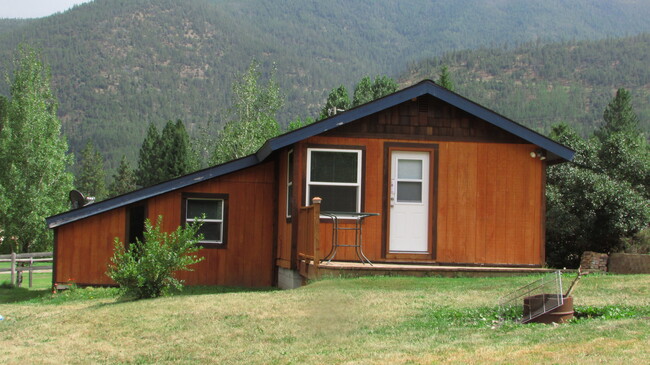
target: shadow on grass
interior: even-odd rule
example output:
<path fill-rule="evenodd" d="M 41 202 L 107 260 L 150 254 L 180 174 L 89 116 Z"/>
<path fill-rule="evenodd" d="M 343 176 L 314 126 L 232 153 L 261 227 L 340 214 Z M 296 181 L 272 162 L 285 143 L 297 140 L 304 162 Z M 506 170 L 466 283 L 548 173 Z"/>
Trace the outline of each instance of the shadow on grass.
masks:
<path fill-rule="evenodd" d="M 26 288 L 0 288 L 0 303 L 6 304 L 9 303 L 25 302 L 32 301 L 36 299 L 46 297 L 52 293 L 49 289 L 35 290 L 30 290 Z"/>
<path fill-rule="evenodd" d="M 50 289 L 34 290 L 29 290 L 25 288 L 0 288 L 0 303 L 4 304 L 15 303 L 29 303 L 49 305 L 54 305 L 74 301 L 105 299 L 115 299 L 115 301 L 109 302 L 97 303 L 96 306 L 103 306 L 131 302 L 139 300 L 132 297 L 123 296 L 118 288 L 105 288 L 87 287 L 59 291 L 53 294 Z M 258 292 L 266 292 L 280 290 L 272 287 L 260 288 L 230 287 L 217 286 L 192 286 L 184 288 L 182 291 L 175 291 L 166 297 L 201 295 Z"/>
<path fill-rule="evenodd" d="M 103 302 L 94 304 L 92 307 L 97 308 L 122 304 L 140 301 L 156 300 L 160 298 L 167 298 L 181 296 L 210 295 L 220 294 L 241 293 L 270 292 L 279 290 L 281 289 L 271 287 L 259 288 L 233 287 L 215 286 L 191 286 L 189 287 L 185 287 L 180 291 L 174 291 L 168 295 L 155 298 L 142 298 L 140 299 L 123 295 L 118 292 L 114 297 L 116 300 L 112 302 Z"/>

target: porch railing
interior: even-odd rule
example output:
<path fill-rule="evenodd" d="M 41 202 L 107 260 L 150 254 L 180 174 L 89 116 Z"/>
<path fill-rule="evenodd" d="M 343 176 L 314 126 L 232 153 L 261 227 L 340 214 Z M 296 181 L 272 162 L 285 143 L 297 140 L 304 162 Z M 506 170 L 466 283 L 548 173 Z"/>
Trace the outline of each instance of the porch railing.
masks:
<path fill-rule="evenodd" d="M 314 197 L 311 206 L 302 207 L 299 209 L 297 243 L 298 260 L 297 265 L 300 273 L 303 277 L 310 278 L 317 278 L 319 275 L 319 263 L 321 258 L 320 245 L 320 224 L 321 198 Z M 309 266 L 312 261 L 313 265 Z"/>

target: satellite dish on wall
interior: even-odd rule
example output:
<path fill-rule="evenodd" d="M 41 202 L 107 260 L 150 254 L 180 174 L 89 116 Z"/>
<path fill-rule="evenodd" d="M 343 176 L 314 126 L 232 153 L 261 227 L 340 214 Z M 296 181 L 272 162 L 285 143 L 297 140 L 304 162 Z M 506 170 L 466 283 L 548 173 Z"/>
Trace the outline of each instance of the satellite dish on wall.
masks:
<path fill-rule="evenodd" d="M 86 204 L 86 200 L 83 194 L 77 190 L 71 190 L 69 194 L 69 198 L 72 206 L 72 209 L 77 209 L 84 206 Z"/>

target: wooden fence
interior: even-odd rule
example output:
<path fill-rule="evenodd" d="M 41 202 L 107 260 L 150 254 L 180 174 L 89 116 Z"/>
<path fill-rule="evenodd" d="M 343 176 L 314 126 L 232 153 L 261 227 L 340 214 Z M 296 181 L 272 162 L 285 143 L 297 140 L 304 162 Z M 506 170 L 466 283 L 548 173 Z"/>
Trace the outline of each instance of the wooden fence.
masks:
<path fill-rule="evenodd" d="M 28 253 L 18 254 L 14 253 L 7 255 L 0 255 L 0 262 L 10 262 L 10 268 L 0 268 L 0 274 L 10 273 L 11 277 L 10 283 L 18 287 L 20 287 L 22 283 L 23 272 L 28 271 L 29 275 L 29 287 L 32 288 L 33 276 L 33 272 L 52 272 L 53 265 L 43 266 L 34 266 L 34 263 L 45 262 L 53 263 L 53 252 L 40 252 L 36 253 Z"/>

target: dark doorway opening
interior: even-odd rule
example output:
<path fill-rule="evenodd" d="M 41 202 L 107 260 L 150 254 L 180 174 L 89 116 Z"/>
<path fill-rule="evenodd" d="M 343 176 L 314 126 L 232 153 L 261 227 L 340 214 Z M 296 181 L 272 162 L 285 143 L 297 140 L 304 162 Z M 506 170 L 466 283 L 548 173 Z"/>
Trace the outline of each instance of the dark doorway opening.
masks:
<path fill-rule="evenodd" d="M 132 205 L 127 208 L 127 227 L 126 231 L 127 241 L 126 245 L 136 242 L 136 239 L 143 242 L 144 236 L 144 224 L 146 217 L 146 206 L 143 202 L 143 204 Z"/>

